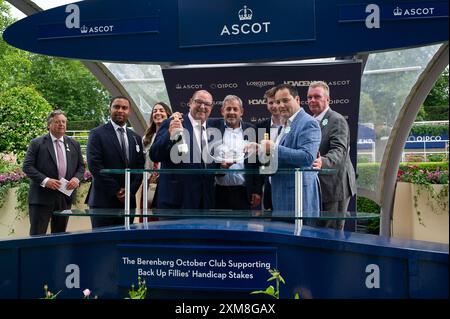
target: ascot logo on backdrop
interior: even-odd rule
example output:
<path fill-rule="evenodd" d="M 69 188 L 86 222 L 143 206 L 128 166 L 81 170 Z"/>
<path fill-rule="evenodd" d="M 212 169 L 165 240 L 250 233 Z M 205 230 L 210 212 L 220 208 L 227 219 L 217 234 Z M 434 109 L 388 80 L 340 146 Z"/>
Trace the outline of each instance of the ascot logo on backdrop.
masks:
<path fill-rule="evenodd" d="M 203 89 L 203 84 L 183 84 L 177 83 L 175 87 L 176 87 L 177 90 L 187 89 L 191 90 L 193 89 L 200 90 L 198 89 Z"/>
<path fill-rule="evenodd" d="M 66 18 L 65 23 L 67 29 L 79 29 L 80 34 L 96 34 L 111 33 L 114 29 L 114 25 L 93 25 L 89 26 L 86 25 L 80 26 L 80 10 L 78 5 L 74 4 L 70 4 L 66 6 L 65 12 L 69 14 Z"/>
<path fill-rule="evenodd" d="M 220 36 L 230 36 L 235 35 L 246 34 L 244 35 L 250 34 L 269 33 L 269 27 L 272 22 L 263 22 L 247 23 L 247 21 L 252 21 L 253 17 L 253 11 L 245 5 L 240 11 L 239 9 L 238 15 L 239 21 L 243 21 L 245 23 L 238 24 L 234 24 L 230 26 L 224 25 L 220 34 Z"/>
<path fill-rule="evenodd" d="M 399 17 L 404 16 L 404 17 L 413 16 L 426 16 L 433 15 L 434 13 L 435 8 L 433 7 L 429 7 L 419 8 L 421 7 L 415 8 L 407 8 L 403 10 L 403 9 L 398 6 L 393 10 L 393 14 L 395 17 Z"/>

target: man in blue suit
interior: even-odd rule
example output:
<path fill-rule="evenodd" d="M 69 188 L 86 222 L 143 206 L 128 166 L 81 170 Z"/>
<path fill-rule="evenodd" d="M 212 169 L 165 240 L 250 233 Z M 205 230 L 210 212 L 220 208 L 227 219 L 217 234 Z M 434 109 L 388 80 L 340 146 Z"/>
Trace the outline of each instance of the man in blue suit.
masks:
<path fill-rule="evenodd" d="M 300 107 L 300 99 L 297 90 L 289 84 L 279 84 L 275 90 L 275 102 L 277 103 L 281 116 L 287 121 L 276 141 L 264 140 L 261 143 L 263 150 L 272 154 L 272 160 L 277 160 L 278 168 L 311 168 L 317 154 L 321 140 L 321 131 L 317 121 Z M 272 195 L 274 214 L 275 216 L 277 211 L 294 211 L 295 207 L 295 182 L 294 173 L 275 173 L 272 177 Z M 318 176 L 317 172 L 303 172 L 303 216 L 319 216 L 320 210 L 320 188 Z"/>
<path fill-rule="evenodd" d="M 161 169 L 205 169 L 219 166 L 205 156 L 201 157 L 202 151 L 206 155 L 209 139 L 206 131 L 209 127 L 207 122 L 214 104 L 212 95 L 207 90 L 200 90 L 195 92 L 188 103 L 189 113 L 181 118 L 173 116 L 163 122 L 150 149 L 150 157 L 152 161 L 161 163 Z M 214 174 L 185 174 L 181 173 L 160 174 L 156 194 L 156 208 L 163 209 L 214 209 Z"/>
<path fill-rule="evenodd" d="M 125 179 L 124 174 L 117 174 L 101 173 L 101 169 L 144 169 L 144 160 L 142 143 L 139 135 L 126 127 L 126 123 L 131 111 L 131 104 L 127 97 L 119 96 L 112 99 L 109 107 L 110 121 L 106 124 L 91 130 L 87 146 L 87 160 L 89 169 L 92 174 L 93 180 L 86 201 L 91 209 L 106 208 L 124 209 L 125 195 Z M 123 225 L 125 219 L 110 217 L 91 217 L 92 228 L 107 226 Z M 142 181 L 142 174 L 131 174 L 130 201 L 130 208 L 136 208 L 135 195 Z"/>

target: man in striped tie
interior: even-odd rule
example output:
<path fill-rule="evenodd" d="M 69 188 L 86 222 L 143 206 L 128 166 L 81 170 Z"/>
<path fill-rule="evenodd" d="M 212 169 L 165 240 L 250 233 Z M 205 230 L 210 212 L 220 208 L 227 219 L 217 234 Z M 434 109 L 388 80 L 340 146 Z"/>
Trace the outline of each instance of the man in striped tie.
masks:
<path fill-rule="evenodd" d="M 30 179 L 29 202 L 30 235 L 46 234 L 48 226 L 51 219 L 51 233 L 65 232 L 67 225 L 68 217 L 64 216 L 57 216 L 53 215 L 54 211 L 70 209 L 75 195 L 75 190 L 79 185 L 85 171 L 80 145 L 77 141 L 65 135 L 66 131 L 67 120 L 65 114 L 60 110 L 55 110 L 47 117 L 48 134 L 33 139 L 30 144 L 23 163 L 23 170 Z M 69 196 L 70 191 L 74 191 Z"/>

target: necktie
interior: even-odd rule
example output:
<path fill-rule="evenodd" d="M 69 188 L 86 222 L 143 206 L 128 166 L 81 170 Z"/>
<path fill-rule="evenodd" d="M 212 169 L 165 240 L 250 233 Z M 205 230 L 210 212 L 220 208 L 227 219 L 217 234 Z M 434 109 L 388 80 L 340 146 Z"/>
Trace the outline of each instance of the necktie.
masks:
<path fill-rule="evenodd" d="M 205 156 L 207 155 L 204 155 L 204 151 L 207 147 L 207 143 L 205 137 L 205 127 L 203 126 L 201 126 L 201 162 L 205 164 L 204 165 L 206 168 L 206 164 L 203 158 L 203 156 Z"/>
<path fill-rule="evenodd" d="M 64 160 L 63 151 L 60 144 L 59 140 L 55 140 L 57 153 L 57 163 L 58 173 L 59 179 L 64 178 L 66 174 L 66 164 Z"/>
<path fill-rule="evenodd" d="M 120 142 L 124 159 L 125 159 L 125 167 L 128 167 L 128 153 L 126 149 L 125 138 L 125 132 L 124 128 L 120 127 L 119 126 L 118 130 L 120 134 L 119 133 L 120 138 Z"/>

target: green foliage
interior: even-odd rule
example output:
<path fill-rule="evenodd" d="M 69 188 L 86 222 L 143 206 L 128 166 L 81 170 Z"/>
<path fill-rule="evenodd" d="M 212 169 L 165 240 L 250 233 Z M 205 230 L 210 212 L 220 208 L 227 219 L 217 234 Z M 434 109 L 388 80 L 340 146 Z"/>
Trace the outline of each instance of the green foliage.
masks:
<path fill-rule="evenodd" d="M 438 136 L 446 134 L 448 134 L 449 128 L 448 124 L 443 124 L 441 125 L 414 125 L 411 129 L 411 130 L 410 134 L 418 136 Z"/>
<path fill-rule="evenodd" d="M 32 55 L 30 59 L 32 63 L 30 74 L 30 81 L 48 102 L 56 108 L 62 109 L 66 114 L 69 123 L 72 121 L 92 120 L 98 123 L 105 121 L 107 117 L 108 94 L 103 87 L 91 73 L 78 61 L 62 59 L 39 55 Z"/>
<path fill-rule="evenodd" d="M 449 105 L 447 104 L 448 105 L 428 106 L 424 107 L 425 111 L 425 115 L 422 120 L 433 121 L 443 120 L 447 120 L 449 117 Z"/>
<path fill-rule="evenodd" d="M 85 120 L 83 121 L 69 121 L 67 124 L 67 130 L 81 131 L 82 130 L 90 130 L 96 127 L 101 123 L 100 121 L 90 120 Z"/>
<path fill-rule="evenodd" d="M 375 190 L 377 186 L 378 177 L 378 173 L 380 168 L 380 163 L 357 163 L 357 171 L 358 175 L 357 182 L 358 187 L 364 188 L 366 189 Z M 448 170 L 449 165 L 448 162 L 426 162 L 422 163 L 418 162 L 413 164 L 419 168 L 419 169 L 431 171 L 442 170 Z M 407 163 L 400 163 L 399 169 L 404 169 L 406 168 L 411 164 Z"/>
<path fill-rule="evenodd" d="M 126 299 L 145 299 L 147 294 L 147 289 L 145 280 L 141 280 L 141 278 L 139 275 L 138 280 L 138 288 L 136 291 L 134 284 L 131 285 L 131 289 L 128 292 L 129 297 L 125 298 Z"/>
<path fill-rule="evenodd" d="M 30 87 L 15 87 L 0 93 L 0 137 L 0 152 L 11 152 L 20 156 L 23 156 L 27 149 L 31 139 L 43 134 L 47 131 L 46 118 L 49 113 L 52 109 L 46 100 L 34 89 Z"/>
<path fill-rule="evenodd" d="M 377 181 L 380 164 L 381 163 L 358 163 L 357 166 L 357 175 L 358 173 L 357 183 L 358 187 L 375 190 Z"/>
<path fill-rule="evenodd" d="M 55 294 L 50 291 L 47 284 L 45 284 L 44 287 L 44 297 L 40 299 L 56 299 L 56 298 L 61 292 L 61 290 Z"/>
<path fill-rule="evenodd" d="M 438 79 L 430 92 L 424 102 L 425 109 L 429 114 L 429 107 L 436 106 L 447 106 L 447 113 L 448 115 L 449 97 L 449 71 L 448 66 Z M 448 119 L 447 117 L 442 119 Z"/>
<path fill-rule="evenodd" d="M 271 281 L 275 280 L 276 282 L 276 288 L 275 288 L 271 285 L 270 285 L 264 290 L 260 290 L 251 292 L 250 294 L 263 294 L 268 295 L 276 299 L 280 299 L 280 290 L 279 292 L 280 286 L 280 282 L 284 284 L 285 284 L 285 281 L 278 270 L 274 269 L 268 269 L 269 272 L 271 276 L 267 281 Z"/>
<path fill-rule="evenodd" d="M 427 204 L 435 214 L 443 211 L 448 212 L 448 189 L 449 175 L 448 168 L 443 170 L 439 168 L 433 170 L 429 169 L 423 169 L 416 166 L 409 165 L 399 170 L 396 181 L 412 183 L 418 185 L 417 192 L 413 197 L 415 207 L 418 208 L 418 203 L 420 195 L 423 193 L 427 194 L 428 198 Z M 444 185 L 438 193 L 431 185 L 435 184 Z M 424 226 L 421 216 L 421 212 L 417 210 L 419 221 Z"/>
<path fill-rule="evenodd" d="M 18 218 L 28 215 L 28 201 L 29 185 L 29 181 L 28 179 L 24 179 L 19 183 L 18 183 L 16 191 L 17 202 L 17 206 L 15 208 L 18 213 Z"/>
<path fill-rule="evenodd" d="M 361 196 L 357 196 L 357 211 L 359 212 L 363 212 L 379 214 L 380 212 L 380 207 L 378 204 L 371 200 L 367 198 Z M 379 234 L 379 219 L 371 219 L 367 221 L 367 229 L 368 233 L 373 234 Z"/>

